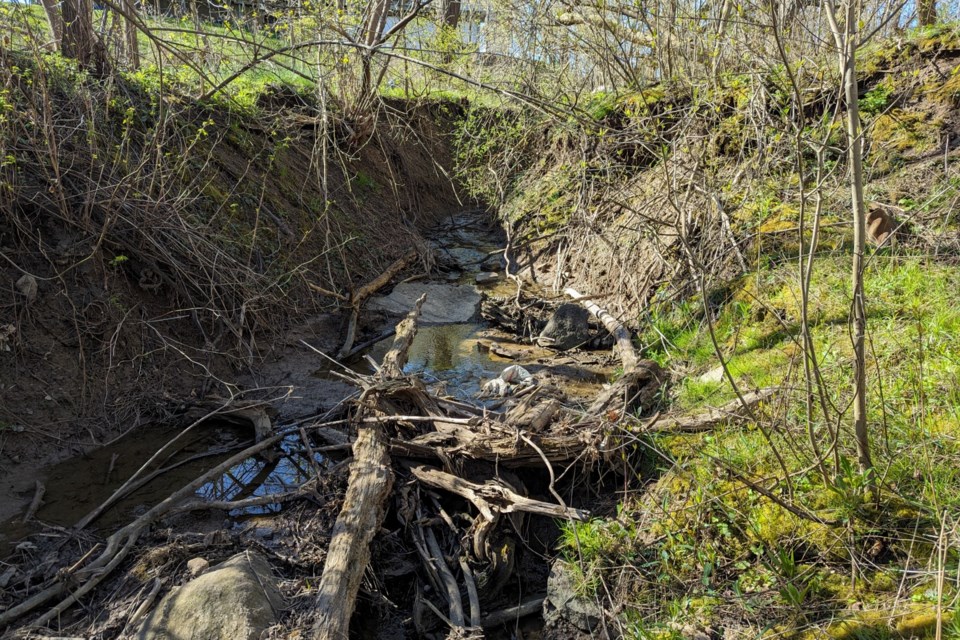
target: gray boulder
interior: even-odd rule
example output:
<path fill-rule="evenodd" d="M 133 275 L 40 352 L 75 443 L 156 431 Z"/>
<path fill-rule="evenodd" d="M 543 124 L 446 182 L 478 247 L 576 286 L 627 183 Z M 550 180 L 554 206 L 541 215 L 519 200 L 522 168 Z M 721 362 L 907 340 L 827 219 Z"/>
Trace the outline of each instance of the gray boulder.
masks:
<path fill-rule="evenodd" d="M 38 292 L 38 284 L 36 278 L 29 274 L 25 274 L 19 278 L 16 283 L 17 290 L 25 297 L 28 303 L 31 303 L 36 300 Z"/>
<path fill-rule="evenodd" d="M 283 601 L 268 562 L 260 555 L 249 551 L 236 555 L 186 584 L 171 591 L 145 620 L 137 635 L 137 640 L 257 640 L 267 628 L 276 623 L 277 613 L 283 608 Z"/>
<path fill-rule="evenodd" d="M 556 626 L 560 620 L 564 620 L 588 634 L 599 629 L 603 612 L 595 601 L 577 594 L 575 578 L 571 569 L 565 562 L 557 561 L 552 564 L 547 584 L 547 594 L 543 607 L 543 615 L 545 623 L 549 626 Z"/>
<path fill-rule="evenodd" d="M 505 266 L 505 262 L 500 254 L 486 258 L 480 265 L 480 269 L 483 271 L 490 271 L 495 272 L 503 270 Z"/>
<path fill-rule="evenodd" d="M 427 295 L 420 317 L 420 323 L 425 324 L 463 323 L 472 321 L 476 315 L 481 301 L 481 295 L 473 285 L 455 285 L 439 283 L 424 283 L 412 282 L 398 284 L 389 295 L 372 298 L 367 305 L 368 309 L 403 315 L 408 314 L 421 294 Z"/>
<path fill-rule="evenodd" d="M 574 348 L 587 342 L 591 336 L 589 325 L 589 312 L 579 305 L 567 303 L 557 308 L 537 339 L 538 345 L 555 349 L 562 351 Z"/>

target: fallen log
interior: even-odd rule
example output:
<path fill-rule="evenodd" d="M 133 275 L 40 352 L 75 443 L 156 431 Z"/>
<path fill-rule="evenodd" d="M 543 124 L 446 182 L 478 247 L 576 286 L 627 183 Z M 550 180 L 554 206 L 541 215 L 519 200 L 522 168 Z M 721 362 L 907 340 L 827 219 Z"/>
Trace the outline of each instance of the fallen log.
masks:
<path fill-rule="evenodd" d="M 417 252 L 412 250 L 394 262 L 382 273 L 367 284 L 352 292 L 349 298 L 351 309 L 351 313 L 344 342 L 337 355 L 338 360 L 344 359 L 351 351 L 356 335 L 356 331 L 360 310 L 367 299 L 387 284 L 399 273 L 413 262 L 417 256 Z"/>
<path fill-rule="evenodd" d="M 431 460 L 447 460 L 457 456 L 493 462 L 507 468 L 543 467 L 544 457 L 552 464 L 570 463 L 577 460 L 588 461 L 597 459 L 603 434 L 586 429 L 578 433 L 560 435 L 550 434 L 529 434 L 530 438 L 536 443 L 537 449 L 517 437 L 515 433 L 487 434 L 473 433 L 465 429 L 446 433 L 433 432 L 421 435 L 411 440 L 390 439 L 390 449 L 395 456 Z"/>
<path fill-rule="evenodd" d="M 395 338 L 390 350 L 385 354 L 380 370 L 377 375 L 378 379 L 383 381 L 400 378 L 403 374 L 402 369 L 406 365 L 409 349 L 416 335 L 417 329 L 416 323 L 426 297 L 425 293 L 417 301 L 413 309 L 397 326 Z"/>
<path fill-rule="evenodd" d="M 360 427 L 354 447 L 354 461 L 351 466 L 348 488 L 343 507 L 334 527 L 316 599 L 317 616 L 313 631 L 315 639 L 339 640 L 348 636 L 349 623 L 362 577 L 370 558 L 369 544 L 379 529 L 385 514 L 385 504 L 393 483 L 393 474 L 390 464 L 390 458 L 379 424 Z"/>
<path fill-rule="evenodd" d="M 365 389 L 359 401 L 358 435 L 353 448 L 354 460 L 351 464 L 347 491 L 342 509 L 335 523 L 316 598 L 317 616 L 313 629 L 314 640 L 341 640 L 348 637 L 349 626 L 361 580 L 370 559 L 370 544 L 385 518 L 387 499 L 392 489 L 393 477 L 389 451 L 381 422 L 363 422 L 366 413 L 378 414 L 377 397 L 380 388 L 375 384 Z M 393 346 L 386 356 L 375 380 L 385 384 L 401 376 L 409 348 L 416 333 L 416 321 L 424 300 L 424 295 L 417 302 L 413 310 L 398 326 Z"/>
<path fill-rule="evenodd" d="M 721 425 L 749 419 L 750 417 L 746 409 L 755 407 L 775 394 L 778 389 L 771 387 L 743 394 L 743 402 L 738 398 L 722 406 L 700 414 L 683 416 L 663 416 L 647 426 L 644 429 L 661 432 L 694 433 L 709 430 Z"/>
<path fill-rule="evenodd" d="M 588 298 L 571 287 L 566 287 L 564 293 L 582 305 L 603 324 L 616 341 L 618 354 L 624 369 L 625 374 L 633 371 L 638 366 L 638 360 L 632 342 L 630 332 L 615 318 Z"/>

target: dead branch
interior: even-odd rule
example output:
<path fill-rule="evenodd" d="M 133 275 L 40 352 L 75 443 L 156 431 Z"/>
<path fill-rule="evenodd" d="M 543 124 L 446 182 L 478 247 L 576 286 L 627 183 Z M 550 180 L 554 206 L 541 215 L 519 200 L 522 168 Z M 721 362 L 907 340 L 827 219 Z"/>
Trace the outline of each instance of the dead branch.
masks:
<path fill-rule="evenodd" d="M 238 408 L 236 398 L 216 401 L 200 401 L 197 406 L 203 405 L 204 413 L 194 420 L 191 424 L 181 431 L 155 453 L 129 478 L 102 503 L 86 515 L 74 526 L 78 529 L 83 529 L 100 516 L 107 508 L 139 486 L 138 482 L 149 467 L 159 460 L 165 454 L 171 454 L 176 451 L 173 447 L 182 441 L 185 436 L 203 423 L 217 415 L 236 410 L 245 411 L 252 410 L 264 404 L 263 402 L 248 403 Z M 267 433 L 263 433 L 255 428 L 258 441 L 262 441 L 264 436 L 269 435 L 269 418 L 267 418 Z"/>
<path fill-rule="evenodd" d="M 454 627 L 460 628 L 464 626 L 465 619 L 458 585 L 445 559 L 431 527 L 424 527 L 424 536 L 431 559 L 439 574 L 444 588 L 445 597 L 448 603 L 449 619 Z"/>
<path fill-rule="evenodd" d="M 416 302 L 413 310 L 397 326 L 395 339 L 391 348 L 384 357 L 378 376 L 380 380 L 398 379 L 403 375 L 402 369 L 406 365 L 409 349 L 415 337 L 417 329 L 416 322 L 426 297 L 425 293 Z"/>
<path fill-rule="evenodd" d="M 174 508 L 171 513 L 174 514 L 192 511 L 205 510 L 213 510 L 230 511 L 247 508 L 253 506 L 258 506 L 283 503 L 301 497 L 308 492 L 301 488 L 285 492 L 253 497 L 232 501 L 215 501 L 197 500 L 185 503 Z"/>
<path fill-rule="evenodd" d="M 684 416 L 662 417 L 645 427 L 648 430 L 663 432 L 692 433 L 706 431 L 722 425 L 737 422 L 751 418 L 744 410 L 744 402 L 747 407 L 756 407 L 774 395 L 778 389 L 770 387 L 743 394 L 743 402 L 739 399 L 734 400 L 720 407 L 700 414 Z"/>
<path fill-rule="evenodd" d="M 386 511 L 386 501 L 392 489 L 393 479 L 389 451 L 381 424 L 360 423 L 354 447 L 354 461 L 351 465 L 349 483 L 342 510 L 335 523 L 326 561 L 318 590 L 317 602 L 318 616 L 313 628 L 313 638 L 339 640 L 348 635 L 349 625 L 361 579 L 370 559 L 370 542 L 379 530 Z M 385 357 L 381 370 L 375 377 L 381 386 L 388 386 L 391 380 L 401 377 L 408 350 L 416 333 L 416 321 L 425 298 L 423 295 L 408 315 L 398 326 L 394 345 Z M 376 400 L 383 389 L 373 386 L 365 390 L 360 400 L 361 414 L 371 410 L 375 416 L 379 411 Z"/>
<path fill-rule="evenodd" d="M 337 639 L 346 637 L 360 582 L 370 558 L 369 544 L 379 529 L 385 513 L 385 503 L 392 487 L 393 477 L 388 449 L 380 425 L 361 426 L 353 448 L 354 461 L 351 465 L 348 487 L 343 506 L 335 524 L 316 600 L 318 615 L 313 629 L 314 639 Z"/>
<path fill-rule="evenodd" d="M 391 451 L 397 456 L 419 459 L 438 460 L 460 457 L 495 462 L 507 468 L 543 467 L 543 456 L 553 464 L 569 463 L 577 460 L 592 460 L 597 458 L 603 435 L 593 430 L 585 430 L 572 434 L 527 434 L 537 445 L 540 451 L 518 438 L 515 431 L 484 434 L 465 429 L 426 433 L 409 440 L 395 438 L 390 440 Z"/>
<path fill-rule="evenodd" d="M 612 336 L 616 339 L 618 352 L 625 374 L 633 371 L 638 362 L 629 331 L 615 318 L 606 311 L 571 287 L 566 287 L 564 293 L 581 304 L 592 314 L 603 323 Z"/>
<path fill-rule="evenodd" d="M 124 627 L 124 634 L 134 629 L 152 606 L 163 584 L 159 578 L 154 578 L 152 586 L 147 596 L 128 619 Z"/>
<path fill-rule="evenodd" d="M 41 481 L 37 480 L 35 483 L 35 494 L 22 520 L 25 523 L 30 521 L 34 516 L 42 503 L 42 500 L 46 490 L 45 486 Z"/>
<path fill-rule="evenodd" d="M 513 622 L 522 617 L 533 614 L 542 609 L 545 596 L 540 596 L 526 601 L 519 605 L 492 612 L 482 618 L 480 623 L 483 628 L 487 628 L 494 627 Z"/>
<path fill-rule="evenodd" d="M 470 609 L 470 626 L 475 628 L 480 627 L 481 615 L 479 597 L 475 580 L 472 571 L 466 558 L 462 555 L 459 559 L 459 564 L 463 575 L 468 597 Z"/>
<path fill-rule="evenodd" d="M 557 505 L 525 497 L 516 493 L 495 480 L 489 480 L 483 484 L 474 483 L 434 468 L 420 465 L 410 468 L 413 475 L 420 481 L 429 486 L 446 490 L 470 501 L 480 512 L 487 521 L 494 521 L 497 513 L 525 512 L 552 517 L 585 521 L 589 516 L 589 512 Z"/>
<path fill-rule="evenodd" d="M 385 271 L 367 284 L 354 291 L 350 296 L 351 312 L 344 343 L 338 352 L 337 359 L 342 360 L 350 353 L 356 336 L 356 329 L 359 318 L 360 309 L 367 299 L 387 284 L 399 273 L 413 262 L 418 255 L 416 251 L 410 251 L 390 265 Z"/>

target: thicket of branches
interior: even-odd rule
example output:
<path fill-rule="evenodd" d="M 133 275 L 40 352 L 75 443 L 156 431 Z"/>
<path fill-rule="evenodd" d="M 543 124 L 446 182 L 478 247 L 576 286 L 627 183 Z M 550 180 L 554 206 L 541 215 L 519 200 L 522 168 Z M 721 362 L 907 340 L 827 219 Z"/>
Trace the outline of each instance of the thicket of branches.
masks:
<path fill-rule="evenodd" d="M 881 422 L 887 418 L 882 389 L 871 406 L 867 316 L 864 301 L 866 180 L 892 170 L 873 162 L 861 113 L 862 81 L 876 87 L 876 60 L 892 66 L 900 55 L 921 48 L 905 32 L 928 26 L 933 40 L 959 15 L 955 3 L 858 1 L 716 2 L 490 2 L 484 5 L 387 2 L 296 3 L 249 14 L 215 14 L 194 4 L 182 17 L 132 2 L 107 2 L 105 10 L 67 0 L 40 13 L 20 6 L 4 7 L 11 28 L 10 48 L 46 61 L 45 51 L 55 48 L 103 85 L 120 76 L 171 99 L 213 102 L 256 115 L 267 89 L 309 98 L 304 114 L 321 139 L 310 159 L 322 181 L 331 162 L 372 141 L 391 98 L 466 97 L 471 105 L 457 132 L 460 177 L 471 192 L 502 210 L 515 252 L 540 252 L 551 286 L 583 282 L 621 304 L 610 306 L 628 322 L 651 321 L 650 300 L 690 298 L 696 306 L 687 310 L 703 324 L 728 384 L 741 400 L 746 390 L 727 365 L 724 341 L 716 334 L 727 282 L 774 260 L 795 263 L 799 295 L 795 319 L 764 308 L 799 349 L 779 414 L 750 413 L 778 468 L 768 479 L 742 478 L 799 517 L 823 526 L 844 526 L 897 489 L 886 484 L 873 459 L 879 430 L 869 423 L 872 405 Z M 115 164 L 98 172 L 61 207 L 69 224 L 104 224 L 104 216 L 78 194 L 103 193 L 122 183 L 124 206 L 133 206 L 139 194 L 157 194 L 175 163 L 160 167 L 156 159 L 170 147 L 189 148 L 179 131 L 156 126 L 143 142 L 118 138 Z M 850 260 L 849 355 L 839 375 L 823 373 L 824 355 L 810 325 L 816 261 L 827 225 L 854 230 L 842 256 Z M 777 256 L 760 256 L 762 230 L 735 220 L 736 208 L 756 196 L 764 180 L 781 180 L 798 214 L 787 230 L 794 244 Z M 29 136 L 36 148 L 49 148 L 46 174 L 33 175 L 35 199 L 53 207 L 63 187 L 56 136 L 39 135 L 63 126 L 78 132 L 89 122 L 82 108 L 72 123 L 52 122 L 56 109 L 37 109 L 29 131 L 8 130 L 7 150 Z M 810 479 L 843 496 L 850 511 L 826 519 L 796 497 L 795 483 Z M 232 281 L 259 282 L 270 277 L 252 270 L 249 253 L 232 267 Z M 180 261 L 195 261 L 198 272 L 214 268 L 203 246 L 185 246 Z M 8 91 L 26 79 L 14 57 L 6 57 Z M 149 235 L 180 233 L 162 208 Z M 18 87 L 30 106 L 52 100 L 44 89 Z M 918 511 L 945 527 L 933 503 L 920 501 Z M 237 315 L 244 304 L 229 300 L 217 304 Z M 895 103 L 868 106 L 882 115 L 895 110 Z M 886 450 L 882 463 L 892 468 L 896 454 Z M 256 289 L 240 297 L 259 299 Z"/>

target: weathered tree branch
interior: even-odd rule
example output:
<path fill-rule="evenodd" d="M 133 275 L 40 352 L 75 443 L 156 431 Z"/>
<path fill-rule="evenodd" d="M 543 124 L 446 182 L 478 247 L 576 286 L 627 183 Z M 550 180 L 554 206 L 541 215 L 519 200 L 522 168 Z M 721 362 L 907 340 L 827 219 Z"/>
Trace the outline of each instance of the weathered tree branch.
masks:
<path fill-rule="evenodd" d="M 386 502 L 394 483 L 389 451 L 381 423 L 362 422 L 365 412 L 378 413 L 376 398 L 379 391 L 377 385 L 366 389 L 360 401 L 361 405 L 358 435 L 354 445 L 354 460 L 351 466 L 349 482 L 343 506 L 335 525 L 316 599 L 318 614 L 313 630 L 315 640 L 340 640 L 348 636 L 349 626 L 361 580 L 370 558 L 370 544 L 380 527 L 386 512 Z M 408 316 L 399 325 L 393 347 L 386 355 L 377 378 L 382 384 L 401 376 L 409 348 L 416 333 L 416 321 L 425 298 L 423 295 Z"/>

